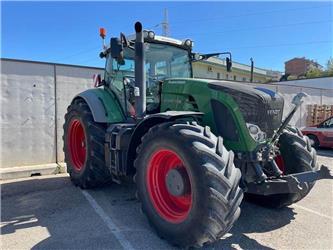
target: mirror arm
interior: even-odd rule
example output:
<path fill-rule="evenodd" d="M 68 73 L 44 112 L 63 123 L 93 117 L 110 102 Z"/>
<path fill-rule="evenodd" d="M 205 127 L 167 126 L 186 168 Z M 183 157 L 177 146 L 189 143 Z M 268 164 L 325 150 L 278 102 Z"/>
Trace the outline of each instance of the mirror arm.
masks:
<path fill-rule="evenodd" d="M 202 57 L 199 59 L 195 59 L 195 53 L 192 53 L 192 62 L 198 61 L 210 59 L 208 58 L 212 57 L 222 55 L 224 54 L 229 55 L 231 62 L 232 60 L 232 56 L 231 52 L 218 52 L 220 53 L 215 53 L 203 54 L 199 55 Z"/>

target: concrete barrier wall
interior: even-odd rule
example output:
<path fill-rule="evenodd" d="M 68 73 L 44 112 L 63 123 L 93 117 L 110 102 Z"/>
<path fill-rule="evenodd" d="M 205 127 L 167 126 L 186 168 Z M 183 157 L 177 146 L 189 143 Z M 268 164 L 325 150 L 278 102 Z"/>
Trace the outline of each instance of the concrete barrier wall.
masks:
<path fill-rule="evenodd" d="M 95 68 L 15 60 L 1 59 L 1 95 L 0 93 L 1 117 L 0 125 L 1 131 L 1 159 L 0 163 L 1 169 L 22 166 L 60 162 L 64 160 L 62 139 L 63 133 L 64 114 L 73 97 L 78 93 L 84 90 L 92 87 L 92 75 L 104 72 L 99 68 Z M 274 84 L 248 84 L 250 85 L 264 87 L 281 93 L 285 99 L 284 116 L 291 108 L 291 99 L 297 93 L 303 91 L 310 95 L 291 122 L 294 125 L 301 127 L 305 126 L 306 112 L 306 104 L 333 104 L 333 89 L 329 90 L 316 88 L 308 88 Z"/>
<path fill-rule="evenodd" d="M 31 165 L 43 163 L 51 163 L 56 161 L 55 154 L 56 150 L 55 137 L 55 89 L 53 73 L 54 69 L 53 65 L 9 61 L 6 61 L 1 63 L 1 163 L 1 168 L 23 165 Z"/>
<path fill-rule="evenodd" d="M 57 99 L 56 97 L 57 109 L 57 158 L 58 162 L 63 162 L 64 158 L 63 147 L 63 138 L 62 140 L 63 132 L 64 116 L 71 101 L 75 96 L 77 94 L 87 89 L 91 88 L 93 83 L 92 78 L 93 74 L 103 73 L 103 71 L 98 69 L 80 68 L 72 66 L 56 66 L 56 91 Z"/>

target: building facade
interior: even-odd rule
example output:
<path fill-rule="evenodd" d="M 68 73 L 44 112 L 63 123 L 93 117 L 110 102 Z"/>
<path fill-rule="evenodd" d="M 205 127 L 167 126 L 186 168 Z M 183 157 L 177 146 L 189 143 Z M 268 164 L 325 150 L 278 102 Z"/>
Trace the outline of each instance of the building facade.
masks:
<path fill-rule="evenodd" d="M 316 62 L 312 60 L 306 59 L 305 57 L 299 58 L 298 59 L 297 57 L 285 62 L 285 74 L 299 77 L 300 76 L 305 76 L 307 71 L 308 71 L 313 68 L 322 70 L 323 68 L 321 65 Z"/>
<path fill-rule="evenodd" d="M 193 71 L 194 77 L 199 78 L 203 78 L 216 79 L 236 81 L 243 82 L 251 82 L 251 66 L 235 62 L 232 63 L 232 69 L 230 73 L 226 69 L 226 63 L 224 59 L 216 58 L 217 57 L 212 57 L 207 60 L 194 62 L 193 65 Z M 264 83 L 274 81 L 279 81 L 282 73 L 277 71 L 267 70 L 255 67 L 254 66 L 253 75 L 253 82 L 258 83 Z"/>

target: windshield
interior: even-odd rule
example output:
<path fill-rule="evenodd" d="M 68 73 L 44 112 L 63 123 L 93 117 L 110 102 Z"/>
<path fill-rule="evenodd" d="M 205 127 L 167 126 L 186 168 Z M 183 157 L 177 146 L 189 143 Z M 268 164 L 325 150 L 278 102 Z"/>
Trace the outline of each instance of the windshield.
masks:
<path fill-rule="evenodd" d="M 147 89 L 146 94 L 147 98 L 147 112 L 150 109 L 156 108 L 160 103 L 158 91 L 160 82 L 167 78 L 191 78 L 191 66 L 189 58 L 189 52 L 186 50 L 165 44 L 145 43 L 145 63 L 146 83 Z M 135 82 L 134 75 L 134 70 L 135 66 L 134 59 L 135 55 L 134 50 L 128 48 L 124 48 L 124 64 L 120 65 L 112 58 L 110 54 L 107 57 L 105 73 L 104 79 L 111 89 L 117 93 L 123 103 L 125 103 L 125 110 L 129 110 L 127 105 L 134 105 L 134 100 L 129 100 Z M 124 77 L 127 78 L 127 85 L 124 90 Z M 130 103 L 126 103 L 125 99 L 129 102 Z"/>

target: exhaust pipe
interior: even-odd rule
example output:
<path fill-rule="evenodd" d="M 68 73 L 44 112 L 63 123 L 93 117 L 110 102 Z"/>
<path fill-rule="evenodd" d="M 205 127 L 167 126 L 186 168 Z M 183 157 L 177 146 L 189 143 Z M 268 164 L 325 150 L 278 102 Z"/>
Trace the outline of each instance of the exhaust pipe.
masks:
<path fill-rule="evenodd" d="M 138 118 L 142 118 L 146 110 L 146 87 L 145 64 L 144 41 L 144 37 L 142 29 L 142 25 L 140 22 L 136 22 L 135 25 L 136 36 L 135 45 L 135 107 L 136 115 Z"/>

